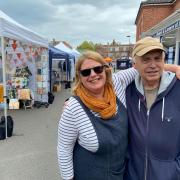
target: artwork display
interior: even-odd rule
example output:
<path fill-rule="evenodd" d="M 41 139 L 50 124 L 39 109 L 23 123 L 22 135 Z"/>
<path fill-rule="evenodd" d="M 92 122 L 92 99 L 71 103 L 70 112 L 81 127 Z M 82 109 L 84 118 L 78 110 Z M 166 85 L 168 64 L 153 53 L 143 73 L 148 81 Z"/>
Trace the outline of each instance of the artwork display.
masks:
<path fill-rule="evenodd" d="M 17 98 L 17 91 L 23 89 L 29 89 L 33 92 L 35 100 L 44 101 L 48 102 L 48 98 L 49 82 L 48 84 L 49 78 L 49 74 L 48 76 L 49 71 L 48 54 L 48 49 L 46 48 L 36 46 L 28 45 L 25 43 L 21 42 L 17 40 L 13 40 L 8 38 L 4 38 L 5 46 L 5 66 L 6 74 L 7 88 L 7 92 L 8 98 L 13 99 Z M 2 54 L 0 51 L 0 73 L 2 73 Z M 0 75 L 0 82 L 2 82 L 2 75 Z M 13 104 L 16 102 L 12 101 L 11 103 Z M 43 100 L 41 96 L 41 95 L 43 95 Z M 1 42 L 0 45 L 1 47 Z"/>

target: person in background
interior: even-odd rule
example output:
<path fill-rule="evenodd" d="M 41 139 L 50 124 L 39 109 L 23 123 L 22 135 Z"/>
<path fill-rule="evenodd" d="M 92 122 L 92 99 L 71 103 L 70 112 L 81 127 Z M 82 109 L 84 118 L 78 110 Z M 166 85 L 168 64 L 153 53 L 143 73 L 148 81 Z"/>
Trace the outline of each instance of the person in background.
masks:
<path fill-rule="evenodd" d="M 126 94 L 126 99 L 129 124 L 129 138 L 130 140 L 128 149 L 129 153 L 129 158 L 126 171 L 125 180 L 180 180 L 180 80 L 177 79 L 174 73 L 166 72 L 164 70 L 165 51 L 163 46 L 157 38 L 147 37 L 138 41 L 135 45 L 133 51 L 134 66 L 139 73 L 136 76 L 134 81 L 127 87 Z"/>
<path fill-rule="evenodd" d="M 116 70 L 116 65 L 114 63 L 113 65 L 113 70 L 114 74 Z"/>
<path fill-rule="evenodd" d="M 114 180 L 122 180 L 123 178 L 125 166 L 125 156 L 127 151 L 128 135 L 127 117 L 126 113 L 125 90 L 128 85 L 132 82 L 137 73 L 135 69 L 131 68 L 126 70 L 120 71 L 112 75 L 111 70 L 106 64 L 101 55 L 95 52 L 88 51 L 81 55 L 77 61 L 75 73 L 76 73 L 75 84 L 73 91 L 74 96 L 70 97 L 63 110 L 63 112 L 58 125 L 58 145 L 57 147 L 58 161 L 62 178 L 65 180 L 75 179 L 73 180 L 105 180 L 109 179 Z"/>

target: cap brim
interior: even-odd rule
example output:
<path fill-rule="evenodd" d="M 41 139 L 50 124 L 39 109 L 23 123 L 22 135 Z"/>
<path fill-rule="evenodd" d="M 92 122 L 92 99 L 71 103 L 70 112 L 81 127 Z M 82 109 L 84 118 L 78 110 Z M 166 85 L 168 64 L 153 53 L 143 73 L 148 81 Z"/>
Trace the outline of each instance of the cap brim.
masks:
<path fill-rule="evenodd" d="M 142 56 L 149 52 L 150 51 L 157 49 L 164 51 L 165 51 L 165 49 L 158 46 L 150 46 L 148 47 L 147 47 L 136 53 L 136 55 L 141 57 Z"/>

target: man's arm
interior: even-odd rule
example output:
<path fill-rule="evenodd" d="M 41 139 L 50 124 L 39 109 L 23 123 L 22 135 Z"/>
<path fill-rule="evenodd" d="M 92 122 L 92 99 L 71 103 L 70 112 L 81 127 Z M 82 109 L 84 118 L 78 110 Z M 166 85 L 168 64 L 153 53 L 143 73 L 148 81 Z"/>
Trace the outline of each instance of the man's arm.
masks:
<path fill-rule="evenodd" d="M 178 65 L 169 64 L 165 64 L 164 69 L 166 71 L 170 71 L 174 73 L 175 73 L 177 78 L 180 79 L 180 66 Z"/>

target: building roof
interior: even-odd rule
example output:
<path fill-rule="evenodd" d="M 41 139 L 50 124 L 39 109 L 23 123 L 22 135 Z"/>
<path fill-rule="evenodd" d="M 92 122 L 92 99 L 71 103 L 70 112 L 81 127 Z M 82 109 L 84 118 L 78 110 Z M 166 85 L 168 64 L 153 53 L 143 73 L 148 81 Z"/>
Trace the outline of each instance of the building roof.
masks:
<path fill-rule="evenodd" d="M 168 3 L 172 3 L 176 0 L 147 0 L 140 3 L 143 4 L 157 4 Z"/>
<path fill-rule="evenodd" d="M 142 1 L 140 4 L 138 12 L 135 20 L 135 24 L 136 24 L 140 11 L 142 7 L 142 6 L 151 5 L 155 5 L 164 4 L 164 5 L 168 3 L 172 3 L 171 4 L 175 2 L 177 0 L 144 0 L 146 1 Z"/>

